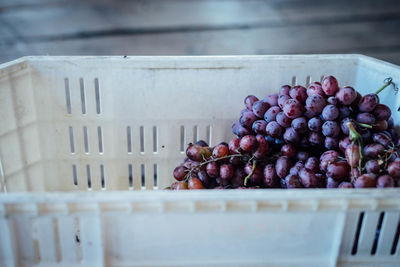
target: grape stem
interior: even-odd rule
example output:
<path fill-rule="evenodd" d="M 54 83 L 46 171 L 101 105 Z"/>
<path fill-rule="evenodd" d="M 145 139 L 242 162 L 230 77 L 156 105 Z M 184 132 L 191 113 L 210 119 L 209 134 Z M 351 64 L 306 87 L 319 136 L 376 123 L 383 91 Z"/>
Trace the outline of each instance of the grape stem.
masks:
<path fill-rule="evenodd" d="M 244 180 L 244 184 L 245 186 L 247 185 L 247 181 L 254 173 L 256 165 L 256 159 L 255 161 L 254 159 L 252 168 L 251 173 L 250 173 L 246 176 Z"/>
<path fill-rule="evenodd" d="M 374 127 L 371 125 L 362 123 L 356 122 L 359 126 L 366 128 L 372 129 Z"/>
<path fill-rule="evenodd" d="M 382 90 L 383 90 L 387 87 L 392 84 L 394 85 L 392 81 L 392 78 L 389 78 L 385 79 L 385 84 L 379 89 L 374 93 L 378 95 Z"/>
<path fill-rule="evenodd" d="M 346 124 L 349 129 L 350 138 L 353 142 L 356 141 L 359 147 L 359 156 L 360 156 L 359 160 L 359 164 L 358 168 L 360 172 L 360 174 L 362 173 L 362 169 L 363 151 L 363 147 L 362 138 L 360 134 L 359 134 L 351 123 L 352 122 L 347 122 L 347 124 Z"/>

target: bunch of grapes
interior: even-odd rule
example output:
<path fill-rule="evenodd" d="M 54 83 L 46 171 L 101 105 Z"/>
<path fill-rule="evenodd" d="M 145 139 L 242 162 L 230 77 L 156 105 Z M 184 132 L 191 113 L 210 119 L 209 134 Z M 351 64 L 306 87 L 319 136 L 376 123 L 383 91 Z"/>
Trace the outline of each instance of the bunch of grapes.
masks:
<path fill-rule="evenodd" d="M 232 131 L 237 137 L 228 143 L 221 143 L 212 149 L 202 141 L 197 144 L 190 144 L 186 152 L 187 158 L 183 164 L 175 169 L 174 176 L 178 182 L 172 185 L 172 189 L 230 188 L 266 187 L 271 188 L 342 188 L 389 187 L 400 186 L 399 136 L 395 132 L 390 108 L 380 103 L 378 93 L 392 83 L 387 83 L 375 93 L 362 96 L 354 89 L 348 86 L 340 87 L 335 77 L 327 76 L 320 82 L 313 82 L 306 88 L 299 85 L 292 87 L 286 84 L 279 89 L 279 93 L 268 95 L 262 100 L 251 94 L 244 99 L 245 108 L 241 111 L 239 121 L 233 124 Z"/>

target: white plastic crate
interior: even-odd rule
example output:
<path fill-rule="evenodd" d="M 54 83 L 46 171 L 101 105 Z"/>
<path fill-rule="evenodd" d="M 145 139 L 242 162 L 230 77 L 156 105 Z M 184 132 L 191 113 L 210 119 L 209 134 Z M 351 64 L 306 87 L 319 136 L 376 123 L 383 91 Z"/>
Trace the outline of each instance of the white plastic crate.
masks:
<path fill-rule="evenodd" d="M 400 67 L 360 55 L 313 55 L 307 56 L 146 57 L 26 57 L 0 66 L 0 192 L 0 248 L 0 266 L 284 266 L 385 266 L 400 266 L 400 246 L 397 242 L 400 214 L 400 190 L 239 190 L 184 192 L 156 191 L 172 183 L 172 169 L 183 160 L 186 143 L 203 138 L 212 144 L 231 138 L 231 125 L 238 116 L 243 98 L 251 93 L 261 97 L 275 91 L 283 84 L 307 84 L 328 74 L 336 76 L 341 85 L 352 85 L 362 93 L 372 92 L 381 86 L 385 77 L 392 77 L 395 83 L 400 83 Z M 399 96 L 389 87 L 380 96 L 382 102 L 392 107 L 395 122 L 399 124 Z"/>

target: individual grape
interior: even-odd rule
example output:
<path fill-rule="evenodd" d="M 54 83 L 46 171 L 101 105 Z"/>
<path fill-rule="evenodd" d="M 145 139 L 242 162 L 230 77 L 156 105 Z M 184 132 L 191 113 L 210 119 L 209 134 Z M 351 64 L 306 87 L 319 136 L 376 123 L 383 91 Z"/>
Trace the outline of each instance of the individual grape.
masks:
<path fill-rule="evenodd" d="M 331 96 L 327 99 L 327 103 L 333 105 L 335 105 L 336 106 L 338 102 L 337 98 L 333 96 Z"/>
<path fill-rule="evenodd" d="M 377 104 L 379 104 L 379 97 L 375 94 L 368 94 L 364 96 L 363 96 L 358 103 L 359 110 L 362 112 L 369 112 L 373 111 Z"/>
<path fill-rule="evenodd" d="M 274 107 L 269 108 L 266 112 L 264 116 L 264 118 L 267 123 L 273 121 L 277 120 L 276 119 L 277 114 L 282 110 L 278 107 L 276 106 L 272 106 Z"/>
<path fill-rule="evenodd" d="M 332 105 L 328 105 L 326 106 L 325 106 L 322 112 L 322 118 L 327 121 L 332 121 L 338 118 L 339 114 L 339 110 L 336 106 Z"/>
<path fill-rule="evenodd" d="M 376 179 L 373 174 L 364 174 L 360 176 L 353 182 L 355 188 L 371 188 L 376 187 Z"/>
<path fill-rule="evenodd" d="M 193 190 L 204 189 L 204 187 L 202 183 L 198 178 L 193 177 L 189 179 L 188 184 L 188 188 L 189 190 Z"/>
<path fill-rule="evenodd" d="M 272 121 L 267 124 L 266 131 L 267 134 L 272 137 L 277 138 L 282 136 L 282 132 L 283 130 L 281 126 L 275 121 Z"/>
<path fill-rule="evenodd" d="M 339 188 L 354 188 L 353 184 L 349 182 L 341 182 L 338 187 Z"/>
<path fill-rule="evenodd" d="M 376 182 L 376 187 L 378 188 L 382 188 L 395 187 L 394 181 L 392 177 L 388 175 L 383 175 L 379 177 L 378 178 Z"/>
<path fill-rule="evenodd" d="M 386 134 L 381 132 L 382 133 L 374 133 L 372 137 L 373 142 L 378 143 L 386 147 L 391 145 L 392 144 L 392 140 L 390 136 Z"/>
<path fill-rule="evenodd" d="M 375 123 L 375 118 L 372 114 L 368 113 L 358 113 L 356 119 L 357 122 L 371 125 Z"/>
<path fill-rule="evenodd" d="M 347 149 L 347 146 L 351 144 L 350 138 L 347 136 L 345 137 L 341 140 L 339 142 L 339 148 L 344 154 L 346 147 Z"/>
<path fill-rule="evenodd" d="M 187 169 L 183 166 L 179 166 L 174 169 L 173 174 L 174 178 L 178 181 L 180 181 L 184 180 L 187 172 Z"/>
<path fill-rule="evenodd" d="M 376 143 L 372 143 L 365 146 L 363 150 L 364 156 L 370 158 L 377 158 L 378 156 L 383 154 L 385 149 L 381 144 Z"/>
<path fill-rule="evenodd" d="M 386 120 L 381 120 L 383 121 L 376 121 L 374 125 L 373 124 L 373 129 L 377 131 L 383 131 L 387 130 L 388 126 L 388 124 Z"/>
<path fill-rule="evenodd" d="M 327 178 L 326 188 L 337 188 L 339 186 L 339 182 L 334 179 L 330 177 Z"/>
<path fill-rule="evenodd" d="M 287 142 L 294 143 L 298 143 L 300 139 L 300 135 L 291 127 L 287 128 L 286 128 L 284 133 L 283 135 L 283 139 Z"/>
<path fill-rule="evenodd" d="M 337 138 L 331 137 L 326 137 L 324 141 L 324 145 L 326 149 L 331 150 L 336 149 L 338 148 L 339 142 Z"/>
<path fill-rule="evenodd" d="M 320 169 L 325 172 L 327 172 L 328 165 L 336 161 L 340 155 L 337 151 L 331 150 L 324 152 L 320 157 Z"/>
<path fill-rule="evenodd" d="M 206 167 L 206 171 L 209 177 L 215 178 L 219 176 L 219 164 L 218 166 L 217 162 L 211 162 L 207 163 Z"/>
<path fill-rule="evenodd" d="M 324 78 L 322 81 L 322 88 L 325 94 L 329 96 L 334 95 L 335 95 L 338 90 L 339 90 L 338 83 L 335 77 L 331 76 L 326 76 L 328 77 L 324 77 Z"/>
<path fill-rule="evenodd" d="M 199 162 L 210 157 L 211 155 L 210 151 L 208 148 L 199 146 L 200 145 L 193 144 L 189 144 L 188 148 L 186 150 L 186 154 L 188 158 L 194 161 L 198 161 Z"/>
<path fill-rule="evenodd" d="M 309 157 L 309 153 L 305 151 L 298 151 L 296 156 L 298 161 L 301 161 L 299 162 L 305 163 Z"/>
<path fill-rule="evenodd" d="M 376 120 L 381 121 L 385 121 L 389 119 L 392 114 L 392 112 L 389 107 L 383 104 L 380 104 L 376 105 L 374 110 L 373 111 L 374 117 L 375 115 Z"/>
<path fill-rule="evenodd" d="M 252 130 L 257 134 L 261 134 L 266 135 L 266 130 L 267 122 L 264 120 L 258 120 L 254 122 L 252 126 Z"/>
<path fill-rule="evenodd" d="M 239 168 L 235 170 L 234 173 L 233 177 L 232 177 L 230 182 L 233 188 L 243 187 L 244 185 L 244 180 L 246 176 L 246 175 L 243 169 L 241 168 Z"/>
<path fill-rule="evenodd" d="M 268 152 L 269 146 L 267 141 L 264 137 L 263 135 L 257 135 L 256 138 L 258 145 L 257 149 L 253 154 L 255 158 L 260 159 L 266 156 Z"/>
<path fill-rule="evenodd" d="M 336 137 L 338 136 L 340 132 L 340 128 L 338 123 L 335 121 L 326 121 L 322 126 L 322 131 L 323 135 L 327 136 L 328 137 Z"/>
<path fill-rule="evenodd" d="M 233 177 L 234 173 L 233 167 L 229 164 L 222 164 L 220 167 L 220 175 L 221 179 L 229 179 Z"/>
<path fill-rule="evenodd" d="M 346 178 L 350 170 L 350 168 L 346 161 L 336 161 L 328 165 L 327 170 L 327 176 L 332 177 L 332 178 L 338 180 L 336 181 L 341 181 Z"/>
<path fill-rule="evenodd" d="M 282 109 L 286 116 L 292 119 L 294 119 L 301 116 L 303 112 L 303 107 L 300 102 L 294 99 L 290 99 L 286 101 Z"/>
<path fill-rule="evenodd" d="M 309 119 L 318 115 L 317 113 L 313 112 L 310 110 L 306 109 L 303 115 L 305 115 L 303 116 Z"/>
<path fill-rule="evenodd" d="M 340 108 L 339 106 L 339 118 L 342 119 L 343 119 L 350 116 L 351 112 L 349 108 L 350 107 L 345 106 L 341 106 Z"/>
<path fill-rule="evenodd" d="M 292 168 L 291 167 L 289 173 L 292 174 L 298 175 L 299 171 L 304 168 L 304 164 L 301 162 L 300 161 L 296 162 L 296 163 Z"/>
<path fill-rule="evenodd" d="M 272 164 L 267 164 L 264 169 L 263 174 L 264 174 L 263 185 L 266 187 L 273 187 L 277 185 L 279 181 L 279 179 L 276 173 L 275 166 Z"/>
<path fill-rule="evenodd" d="M 307 130 L 307 119 L 304 117 L 299 117 L 293 120 L 292 119 L 291 125 L 293 129 L 297 132 L 301 134 L 306 132 Z"/>
<path fill-rule="evenodd" d="M 307 91 L 305 87 L 298 85 L 290 89 L 289 94 L 291 98 L 296 100 L 300 102 L 301 103 L 305 103 L 305 102 L 307 98 Z"/>
<path fill-rule="evenodd" d="M 240 138 L 235 138 L 231 140 L 228 145 L 229 153 L 232 154 L 239 154 L 240 152 Z"/>
<path fill-rule="evenodd" d="M 229 163 L 235 166 L 243 165 L 243 163 L 240 157 L 233 156 L 229 158 Z"/>
<path fill-rule="evenodd" d="M 326 102 L 324 98 L 320 95 L 311 95 L 313 96 L 309 96 L 306 100 L 306 106 L 307 110 L 309 110 L 315 113 L 321 113 L 325 106 L 326 106 Z"/>
<path fill-rule="evenodd" d="M 253 135 L 254 133 L 250 130 L 240 125 L 239 125 L 237 129 L 237 131 L 236 135 L 240 137 L 242 137 L 246 135 Z"/>
<path fill-rule="evenodd" d="M 253 112 L 249 111 L 250 112 L 246 112 L 241 116 L 239 121 L 242 126 L 247 128 L 251 129 L 251 128 L 253 124 L 257 119 L 257 117 Z"/>
<path fill-rule="evenodd" d="M 229 149 L 228 145 L 222 144 L 217 144 L 219 145 L 215 146 L 212 152 L 212 156 L 215 158 L 219 158 L 228 156 L 229 154 Z"/>
<path fill-rule="evenodd" d="M 380 166 L 377 160 L 370 160 L 365 163 L 365 167 L 367 172 L 370 173 L 378 174 L 380 171 Z"/>
<path fill-rule="evenodd" d="M 276 172 L 278 176 L 278 177 L 282 178 L 286 177 L 289 172 L 291 165 L 291 163 L 288 157 L 282 156 L 278 158 L 275 164 Z"/>
<path fill-rule="evenodd" d="M 320 132 L 322 129 L 323 122 L 320 118 L 314 117 L 315 118 L 311 118 L 308 122 L 308 127 L 310 131 L 315 132 Z"/>
<path fill-rule="evenodd" d="M 188 187 L 188 183 L 185 181 L 180 181 L 176 183 L 174 187 L 173 185 L 173 189 L 178 190 L 186 190 L 190 189 Z"/>
<path fill-rule="evenodd" d="M 293 174 L 290 174 L 286 176 L 284 180 L 285 180 L 285 184 L 287 189 L 301 188 L 303 187 L 299 177 L 298 176 Z"/>
<path fill-rule="evenodd" d="M 320 133 L 316 132 L 309 132 L 308 137 L 308 142 L 313 146 L 320 146 L 322 145 L 324 141 L 324 137 Z"/>
<path fill-rule="evenodd" d="M 277 94 L 272 94 L 267 96 L 262 100 L 267 103 L 272 107 L 273 106 L 278 106 L 278 100 L 279 94 L 275 93 Z"/>
<path fill-rule="evenodd" d="M 348 165 L 352 168 L 356 167 L 359 165 L 360 157 L 361 157 L 360 153 L 360 149 L 358 145 L 354 143 L 349 144 L 345 150 L 345 155 Z"/>
<path fill-rule="evenodd" d="M 285 112 L 279 112 L 276 117 L 276 123 L 277 121 L 279 125 L 285 128 L 290 126 L 292 121 L 293 120 L 289 118 L 283 113 Z"/>
<path fill-rule="evenodd" d="M 387 168 L 388 172 L 389 175 L 395 178 L 400 178 L 400 158 L 397 158 L 397 159 L 390 163 Z"/>
<path fill-rule="evenodd" d="M 202 182 L 203 185 L 207 187 L 211 184 L 211 180 L 206 171 L 202 170 L 200 171 L 199 171 L 197 175 L 198 179 Z"/>
<path fill-rule="evenodd" d="M 326 187 L 327 179 L 328 178 L 324 177 L 326 176 L 320 173 L 316 173 L 315 176 L 317 178 L 318 182 L 318 188 L 324 188 Z"/>
<path fill-rule="evenodd" d="M 306 162 L 305 164 L 305 168 L 315 173 L 317 173 L 319 170 L 319 160 L 315 157 L 309 157 Z"/>
<path fill-rule="evenodd" d="M 192 174 L 195 174 L 196 175 L 199 170 L 198 165 L 199 167 L 200 163 L 196 161 L 189 160 L 185 162 L 181 165 L 184 167 L 189 170 L 191 170 Z"/>
<path fill-rule="evenodd" d="M 362 128 L 358 130 L 358 131 L 362 138 L 364 143 L 370 143 L 370 141 L 372 137 L 371 131 L 369 129 L 365 128 Z"/>
<path fill-rule="evenodd" d="M 318 95 L 325 96 L 325 94 L 322 88 L 321 83 L 317 82 L 313 82 L 308 86 L 307 91 L 307 95 L 309 96 L 314 95 Z"/>
<path fill-rule="evenodd" d="M 240 113 L 240 116 L 244 115 L 242 114 L 246 112 L 251 112 L 251 110 L 249 110 L 246 108 L 244 109 L 242 109 Z"/>
<path fill-rule="evenodd" d="M 319 182 L 315 175 L 313 171 L 312 171 L 308 169 L 304 168 L 300 170 L 298 175 L 303 186 L 307 188 L 314 188 L 318 187 L 319 183 Z"/>
<path fill-rule="evenodd" d="M 263 118 L 265 113 L 270 107 L 270 105 L 268 103 L 261 100 L 254 102 L 252 110 L 255 115 L 260 118 Z"/>
<path fill-rule="evenodd" d="M 279 96 L 282 95 L 288 95 L 289 97 L 289 91 L 290 93 L 291 86 L 287 85 L 283 85 L 279 90 Z"/>
<path fill-rule="evenodd" d="M 251 111 L 253 107 L 253 105 L 256 101 L 260 100 L 255 96 L 253 95 L 249 95 L 245 98 L 244 103 L 247 109 Z"/>
<path fill-rule="evenodd" d="M 354 128 L 357 128 L 356 123 L 350 118 L 346 118 L 342 120 L 340 124 L 342 132 L 346 135 L 349 135 L 350 132 L 348 127 L 347 124 L 347 123 L 351 123 L 351 126 L 352 124 Z"/>
<path fill-rule="evenodd" d="M 195 143 L 195 144 L 200 146 L 203 147 L 208 147 L 208 145 L 204 140 L 200 140 Z"/>
<path fill-rule="evenodd" d="M 286 95 L 280 95 L 278 99 L 278 105 L 282 110 L 284 106 L 289 99 L 291 99 L 290 96 Z"/>
<path fill-rule="evenodd" d="M 247 135 L 243 137 L 242 137 L 240 141 L 240 147 L 243 151 L 247 152 L 251 152 L 256 150 L 257 146 L 257 141 L 255 136 L 251 135 Z"/>
<path fill-rule="evenodd" d="M 345 105 L 349 105 L 357 98 L 357 94 L 355 90 L 351 87 L 347 87 L 349 86 L 341 88 L 340 88 L 338 92 L 336 93 L 336 97 L 340 104 Z"/>
<path fill-rule="evenodd" d="M 296 154 L 296 150 L 294 145 L 289 143 L 284 145 L 281 148 L 281 153 L 282 155 L 287 157 L 290 158 L 294 157 Z"/>
<path fill-rule="evenodd" d="M 254 185 L 252 186 L 261 185 L 263 181 L 263 171 L 257 166 L 256 166 L 253 173 L 248 179 L 248 185 Z M 246 175 L 250 175 L 252 172 L 253 164 L 251 163 L 249 163 L 245 165 L 244 170 Z"/>

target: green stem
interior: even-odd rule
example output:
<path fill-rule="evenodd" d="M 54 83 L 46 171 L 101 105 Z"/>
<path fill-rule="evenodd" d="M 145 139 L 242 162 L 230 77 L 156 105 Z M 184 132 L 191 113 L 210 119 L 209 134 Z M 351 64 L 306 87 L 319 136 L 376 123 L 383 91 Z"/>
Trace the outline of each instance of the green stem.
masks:
<path fill-rule="evenodd" d="M 378 94 L 387 87 L 391 84 L 392 84 L 392 78 L 388 78 L 388 81 L 379 89 L 374 93 L 377 94 Z"/>
<path fill-rule="evenodd" d="M 372 129 L 374 127 L 371 125 L 362 123 L 356 122 L 359 126 L 366 128 Z"/>
<path fill-rule="evenodd" d="M 256 165 L 256 160 L 254 160 L 253 163 L 252 169 L 251 173 L 246 176 L 244 180 L 244 184 L 245 186 L 247 185 L 247 181 L 254 173 Z"/>
<path fill-rule="evenodd" d="M 355 141 L 361 138 L 361 136 L 355 129 L 351 122 L 347 122 L 347 124 L 346 124 L 349 129 L 350 140 Z"/>

